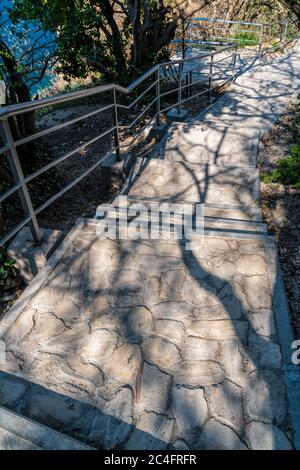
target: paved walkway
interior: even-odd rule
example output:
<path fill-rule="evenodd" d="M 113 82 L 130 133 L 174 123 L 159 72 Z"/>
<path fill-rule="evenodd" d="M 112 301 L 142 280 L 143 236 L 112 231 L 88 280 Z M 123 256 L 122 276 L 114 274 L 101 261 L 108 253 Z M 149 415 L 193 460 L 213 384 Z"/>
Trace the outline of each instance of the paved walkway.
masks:
<path fill-rule="evenodd" d="M 234 89 L 196 119 L 172 126 L 154 158 L 147 160 L 140 159 L 126 191 L 133 201 L 205 202 L 205 236 L 202 250 L 186 251 L 182 243 L 163 240 L 147 241 L 102 241 L 97 235 L 98 220 L 80 221 L 5 320 L 0 326 L 8 350 L 7 361 L 0 375 L 0 404 L 100 448 L 149 449 L 288 449 L 299 446 L 299 368 L 291 364 L 291 334 L 288 313 L 274 241 L 267 235 L 259 204 L 258 172 L 255 167 L 260 132 L 265 132 L 287 105 L 292 93 L 291 84 L 300 78 L 300 51 L 296 50 L 288 56 L 253 72 L 248 72 L 238 79 Z"/>

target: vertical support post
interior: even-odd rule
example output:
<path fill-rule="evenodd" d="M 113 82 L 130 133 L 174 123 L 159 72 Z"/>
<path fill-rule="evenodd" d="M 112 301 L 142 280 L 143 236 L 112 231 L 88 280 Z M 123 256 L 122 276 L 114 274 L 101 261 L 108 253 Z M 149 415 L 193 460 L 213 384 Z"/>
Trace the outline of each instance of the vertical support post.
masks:
<path fill-rule="evenodd" d="M 190 84 L 189 89 L 189 95 L 191 98 L 192 94 L 192 71 L 190 71 L 189 74 L 189 86 Z"/>
<path fill-rule="evenodd" d="M 157 126 L 160 126 L 160 111 L 161 107 L 160 100 L 160 67 L 159 65 L 155 75 L 157 83 L 156 84 L 156 111 L 157 115 L 156 118 L 156 122 Z"/>
<path fill-rule="evenodd" d="M 232 77 L 231 81 L 232 83 L 235 75 L 236 64 L 237 56 L 238 46 L 236 43 L 234 50 L 233 60 L 232 69 Z"/>
<path fill-rule="evenodd" d="M 115 148 L 117 161 L 121 161 L 122 159 L 120 149 L 119 129 L 118 117 L 117 104 L 116 95 L 116 91 L 114 87 L 113 92 L 113 120 L 115 129 L 114 132 Z"/>
<path fill-rule="evenodd" d="M 34 210 L 31 199 L 24 177 L 23 171 L 20 163 L 18 154 L 15 146 L 14 141 L 9 123 L 7 118 L 2 121 L 6 139 L 8 145 L 10 150 L 8 153 L 9 162 L 14 179 L 16 184 L 21 184 L 21 187 L 18 192 L 20 197 L 21 203 L 26 215 L 29 215 L 31 219 L 30 228 L 34 242 L 38 243 L 42 240 L 42 235 L 38 223 Z"/>
<path fill-rule="evenodd" d="M 264 26 L 262 23 L 260 26 L 259 41 L 258 52 L 258 56 L 261 57 L 262 55 L 262 46 L 264 30 Z"/>
<path fill-rule="evenodd" d="M 192 39 L 192 26 L 193 18 L 191 18 L 189 24 L 189 41 L 193 40 Z"/>
<path fill-rule="evenodd" d="M 182 76 L 183 66 L 183 62 L 180 62 L 179 65 L 179 79 L 178 96 L 178 107 L 177 105 L 178 114 L 182 113 L 181 112 L 182 93 Z"/>
<path fill-rule="evenodd" d="M 287 38 L 288 28 L 289 21 L 288 18 L 285 22 L 284 32 L 283 35 L 283 40 L 282 38 L 283 46 L 286 42 Z"/>
<path fill-rule="evenodd" d="M 211 95 L 212 89 L 211 91 L 212 81 L 213 72 L 214 60 L 214 56 L 215 55 L 211 54 L 210 66 L 209 75 L 209 88 L 208 92 L 209 102 L 211 102 Z"/>

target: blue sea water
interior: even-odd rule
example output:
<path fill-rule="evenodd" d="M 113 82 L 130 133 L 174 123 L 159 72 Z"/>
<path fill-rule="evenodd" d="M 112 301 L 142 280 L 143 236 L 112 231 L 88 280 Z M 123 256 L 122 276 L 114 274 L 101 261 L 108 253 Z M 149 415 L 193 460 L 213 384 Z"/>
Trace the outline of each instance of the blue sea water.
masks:
<path fill-rule="evenodd" d="M 13 0 L 0 0 L 0 37 L 10 48 L 19 61 L 26 51 L 30 50 L 34 43 L 37 51 L 34 54 L 34 62 L 36 67 L 42 66 L 45 58 L 49 52 L 55 48 L 55 37 L 53 33 L 47 32 L 43 35 L 38 29 L 38 23 L 23 21 L 13 26 L 10 20 L 8 10 L 13 6 Z M 30 91 L 33 96 L 50 85 L 54 77 L 51 68 L 48 69 L 42 80 L 36 84 L 34 83 L 40 74 L 38 70 L 28 73 L 27 78 L 27 83 L 30 87 Z"/>

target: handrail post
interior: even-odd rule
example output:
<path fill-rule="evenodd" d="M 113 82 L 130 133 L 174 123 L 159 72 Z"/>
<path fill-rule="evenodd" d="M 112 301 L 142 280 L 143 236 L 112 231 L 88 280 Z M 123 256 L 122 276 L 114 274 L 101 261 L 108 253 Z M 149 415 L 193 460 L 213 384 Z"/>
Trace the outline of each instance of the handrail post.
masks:
<path fill-rule="evenodd" d="M 180 62 L 179 65 L 179 79 L 178 96 L 178 107 L 177 105 L 178 114 L 182 113 L 181 112 L 182 93 L 182 78 L 183 62 Z"/>
<path fill-rule="evenodd" d="M 18 191 L 23 209 L 27 215 L 29 215 L 31 219 L 30 224 L 30 228 L 34 242 L 38 243 L 42 240 L 42 235 L 40 229 L 35 213 L 32 203 L 30 195 L 25 181 L 23 171 L 20 162 L 19 158 L 18 153 L 14 144 L 14 141 L 9 123 L 7 119 L 5 119 L 2 121 L 7 143 L 9 147 L 8 157 L 11 170 L 16 184 L 21 184 L 21 188 Z"/>
<path fill-rule="evenodd" d="M 117 162 L 122 160 L 120 149 L 119 127 L 118 119 L 117 102 L 116 95 L 116 91 L 114 87 L 113 92 L 113 105 L 114 103 L 113 110 L 113 119 L 115 130 L 114 130 L 115 150 L 116 154 L 116 158 Z"/>
<path fill-rule="evenodd" d="M 161 107 L 160 98 L 160 67 L 159 65 L 156 74 L 156 82 L 157 80 L 156 89 L 156 114 L 157 112 L 156 120 L 157 126 L 160 126 L 160 111 Z"/>
<path fill-rule="evenodd" d="M 258 54 L 261 58 L 262 55 L 262 46 L 263 38 L 264 28 L 264 24 L 261 24 L 260 29 L 259 39 Z"/>
<path fill-rule="evenodd" d="M 233 82 L 233 81 L 235 74 L 236 65 L 237 57 L 238 46 L 236 43 L 234 50 L 233 60 L 232 69 L 232 77 L 231 81 Z"/>
<path fill-rule="evenodd" d="M 211 95 L 212 89 L 211 91 L 212 81 L 213 70 L 214 62 L 214 56 L 212 53 L 211 55 L 209 75 L 209 88 L 208 92 L 209 102 L 211 102 Z"/>
<path fill-rule="evenodd" d="M 288 18 L 285 22 L 285 26 L 283 36 L 283 46 L 286 43 L 288 30 L 289 21 Z"/>

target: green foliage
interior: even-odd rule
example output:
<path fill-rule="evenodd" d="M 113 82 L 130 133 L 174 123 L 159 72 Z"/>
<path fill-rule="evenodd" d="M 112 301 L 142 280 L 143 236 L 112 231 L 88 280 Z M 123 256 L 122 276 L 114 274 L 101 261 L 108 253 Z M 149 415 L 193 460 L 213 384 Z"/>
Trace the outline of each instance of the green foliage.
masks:
<path fill-rule="evenodd" d="M 253 46 L 259 45 L 258 44 L 258 42 L 257 33 L 249 32 L 240 32 L 235 35 L 235 37 L 240 47 Z"/>
<path fill-rule="evenodd" d="M 300 189 L 300 144 L 292 144 L 290 150 L 290 155 L 287 157 L 279 160 L 277 168 L 268 174 L 262 174 L 261 178 L 263 182 L 268 183 L 280 183 L 286 185 L 295 187 L 296 189 Z"/>
<path fill-rule="evenodd" d="M 173 38 L 178 24 L 179 12 L 174 6 L 153 0 L 145 2 L 116 2 L 109 0 L 96 0 L 92 1 L 80 0 L 37 0 L 33 2 L 29 0 L 15 0 L 10 19 L 16 23 L 21 20 L 27 20 L 41 22 L 45 30 L 53 32 L 56 36 L 56 50 L 57 58 L 56 71 L 63 74 L 65 78 L 79 78 L 94 77 L 96 80 L 104 76 L 107 81 L 117 81 L 125 84 L 138 74 L 159 61 L 168 58 L 166 54 L 166 47 Z"/>
<path fill-rule="evenodd" d="M 8 278 L 12 276 L 14 267 L 16 261 L 8 256 L 6 252 L 2 249 L 0 249 L 0 285 L 4 283 Z"/>

